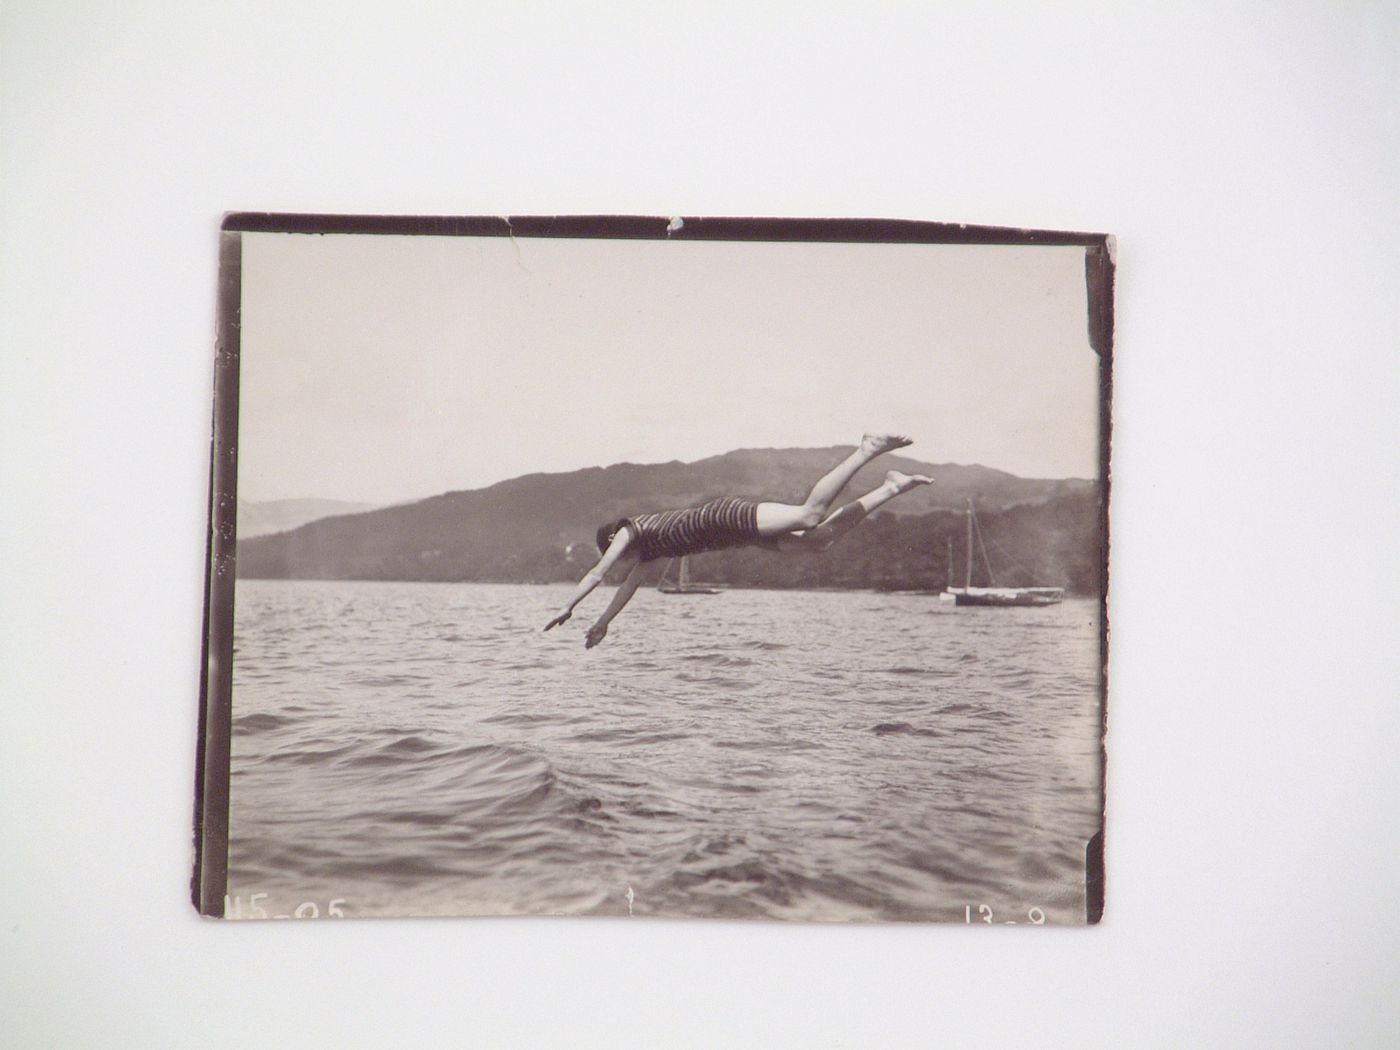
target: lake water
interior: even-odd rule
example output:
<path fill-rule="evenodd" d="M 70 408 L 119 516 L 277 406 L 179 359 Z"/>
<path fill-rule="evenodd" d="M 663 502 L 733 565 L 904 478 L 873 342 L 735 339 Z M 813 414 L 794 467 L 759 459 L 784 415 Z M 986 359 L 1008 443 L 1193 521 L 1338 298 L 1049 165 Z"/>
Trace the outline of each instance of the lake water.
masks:
<path fill-rule="evenodd" d="M 540 631 L 571 587 L 243 580 L 237 584 L 228 894 L 233 915 L 578 914 L 955 921 L 986 919 L 1081 924 L 1085 916 L 1085 847 L 1101 815 L 1098 604 L 1073 600 L 1043 609 L 959 609 L 928 595 L 731 591 L 708 597 L 639 592 L 600 647 L 585 652 L 582 632 L 606 603 L 597 593 L 560 629 Z"/>

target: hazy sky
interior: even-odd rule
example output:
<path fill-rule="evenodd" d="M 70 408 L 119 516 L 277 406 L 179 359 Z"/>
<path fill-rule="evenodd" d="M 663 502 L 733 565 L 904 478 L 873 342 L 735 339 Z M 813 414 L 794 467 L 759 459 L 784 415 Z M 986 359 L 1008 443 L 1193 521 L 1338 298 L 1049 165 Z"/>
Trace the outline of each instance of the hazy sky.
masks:
<path fill-rule="evenodd" d="M 307 497 L 390 502 L 480 486 L 525 473 L 564 471 L 625 461 L 693 460 L 739 448 L 853 445 L 866 429 L 896 429 L 916 438 L 908 454 L 932 462 L 980 463 L 1030 477 L 1097 477 L 1098 361 L 1087 343 L 1083 248 L 517 239 L 493 237 L 243 234 L 239 496 L 253 500 Z"/>

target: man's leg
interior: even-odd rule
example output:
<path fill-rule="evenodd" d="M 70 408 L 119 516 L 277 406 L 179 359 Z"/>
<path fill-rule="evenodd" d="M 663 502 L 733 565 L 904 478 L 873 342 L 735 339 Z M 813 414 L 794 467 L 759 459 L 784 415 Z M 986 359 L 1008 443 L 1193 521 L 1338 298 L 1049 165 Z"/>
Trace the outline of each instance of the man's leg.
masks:
<path fill-rule="evenodd" d="M 794 531 L 815 528 L 827 518 L 832 504 L 841 491 L 859 469 L 882 453 L 906 446 L 912 442 L 902 435 L 876 435 L 866 434 L 857 450 L 816 482 L 803 505 L 795 505 L 766 502 L 757 504 L 757 526 L 760 536 L 768 537 Z"/>
<path fill-rule="evenodd" d="M 819 551 L 828 548 L 862 521 L 877 508 L 902 493 L 918 486 L 932 483 L 933 479 L 923 475 L 910 475 L 890 470 L 884 484 L 857 500 L 843 506 L 813 528 L 772 537 L 764 544 L 771 549 Z"/>

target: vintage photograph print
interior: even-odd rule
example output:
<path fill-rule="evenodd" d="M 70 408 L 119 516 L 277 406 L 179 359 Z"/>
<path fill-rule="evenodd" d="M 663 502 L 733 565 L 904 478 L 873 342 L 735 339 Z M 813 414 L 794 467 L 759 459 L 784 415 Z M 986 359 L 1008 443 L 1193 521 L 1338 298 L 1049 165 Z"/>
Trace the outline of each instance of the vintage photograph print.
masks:
<path fill-rule="evenodd" d="M 230 214 L 223 225 L 193 899 L 202 914 L 236 919 L 539 915 L 1050 925 L 1093 924 L 1102 915 L 1108 468 L 1113 266 L 1109 236 L 895 221 L 683 218 L 405 218 Z"/>

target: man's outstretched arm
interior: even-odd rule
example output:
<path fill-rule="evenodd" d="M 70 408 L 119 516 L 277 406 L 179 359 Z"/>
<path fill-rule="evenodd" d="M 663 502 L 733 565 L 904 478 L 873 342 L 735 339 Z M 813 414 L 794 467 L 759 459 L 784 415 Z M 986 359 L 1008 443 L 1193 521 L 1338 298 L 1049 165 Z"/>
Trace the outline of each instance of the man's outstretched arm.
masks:
<path fill-rule="evenodd" d="M 585 647 L 590 649 L 600 643 L 606 635 L 609 624 L 622 610 L 637 590 L 643 578 L 643 564 L 639 561 L 632 568 L 623 583 L 618 587 L 609 604 L 597 621 L 587 632 Z"/>
<path fill-rule="evenodd" d="M 631 537 L 629 530 L 623 527 L 614 537 L 607 550 L 596 564 L 582 579 L 568 602 L 549 622 L 544 628 L 545 632 L 567 621 L 571 616 L 574 608 L 601 583 L 609 569 L 622 558 L 629 548 Z"/>

